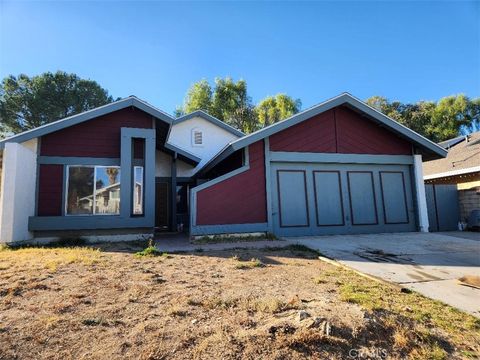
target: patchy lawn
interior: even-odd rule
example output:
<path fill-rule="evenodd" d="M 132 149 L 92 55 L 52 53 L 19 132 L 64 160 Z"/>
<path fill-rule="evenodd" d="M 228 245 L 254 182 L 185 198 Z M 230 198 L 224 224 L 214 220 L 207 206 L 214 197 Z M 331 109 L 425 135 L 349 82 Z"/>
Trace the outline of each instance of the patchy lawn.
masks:
<path fill-rule="evenodd" d="M 138 256 L 135 246 L 124 244 L 107 244 L 98 249 L 84 247 L 68 248 L 33 248 L 0 250 L 0 359 L 76 359 L 80 358 L 183 359 L 261 359 L 348 358 L 349 354 L 358 357 L 435 359 L 474 358 L 480 355 L 480 320 L 414 293 L 405 293 L 395 286 L 384 285 L 318 260 L 317 254 L 302 248 L 200 252 L 189 254 L 165 254 L 151 249 Z"/>

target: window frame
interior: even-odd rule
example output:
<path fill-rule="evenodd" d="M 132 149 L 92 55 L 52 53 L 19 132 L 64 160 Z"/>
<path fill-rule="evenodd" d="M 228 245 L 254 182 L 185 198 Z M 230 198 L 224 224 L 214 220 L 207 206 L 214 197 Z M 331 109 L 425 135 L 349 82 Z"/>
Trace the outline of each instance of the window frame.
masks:
<path fill-rule="evenodd" d="M 119 169 L 121 175 L 121 166 L 117 165 L 65 165 L 66 170 L 65 179 L 64 207 L 64 216 L 82 217 L 95 216 L 120 216 L 120 212 L 115 214 L 111 213 L 96 213 L 96 194 L 97 190 L 96 185 L 97 177 L 96 168 L 115 168 Z M 68 214 L 68 202 L 69 184 L 70 168 L 73 167 L 93 168 L 93 195 L 92 214 Z M 121 206 L 121 179 L 120 182 L 120 198 L 119 196 L 120 204 L 119 210 Z"/>
<path fill-rule="evenodd" d="M 145 167 L 142 165 L 134 165 L 133 168 L 132 186 L 131 191 L 132 201 L 131 216 L 137 217 L 141 217 L 145 215 Z M 138 168 L 142 169 L 142 177 L 141 198 L 141 202 L 142 212 L 138 214 L 137 215 L 134 211 L 135 206 L 136 188 L 135 189 L 136 181 L 135 176 L 136 170 Z"/>

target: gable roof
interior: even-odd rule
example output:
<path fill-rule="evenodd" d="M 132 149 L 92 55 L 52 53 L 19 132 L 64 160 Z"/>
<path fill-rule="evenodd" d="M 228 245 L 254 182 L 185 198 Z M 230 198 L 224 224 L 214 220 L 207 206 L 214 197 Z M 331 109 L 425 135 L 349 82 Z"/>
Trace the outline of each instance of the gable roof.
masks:
<path fill-rule="evenodd" d="M 372 120 L 414 143 L 437 157 L 444 157 L 448 154 L 445 149 L 405 126 L 399 123 L 370 106 L 348 93 L 343 93 L 337 96 L 294 115 L 286 119 L 271 125 L 241 138 L 231 142 L 204 166 L 201 172 L 205 172 L 236 151 L 302 122 L 311 118 L 319 114 L 341 105 L 347 105 L 365 114 Z"/>
<path fill-rule="evenodd" d="M 465 140 L 465 135 L 463 135 L 450 139 L 440 142 L 438 144 L 448 150 L 448 149 L 462 141 Z"/>
<path fill-rule="evenodd" d="M 480 171 L 480 132 L 470 134 L 445 141 L 439 144 L 450 145 L 448 151 L 447 157 L 440 159 L 424 162 L 423 167 L 425 181 L 426 180 L 471 173 Z"/>
<path fill-rule="evenodd" d="M 213 124 L 218 126 L 238 137 L 242 137 L 246 135 L 237 129 L 214 117 L 202 110 L 198 110 L 180 117 L 174 120 L 173 125 L 175 125 L 196 117 L 200 117 L 212 123 Z"/>
<path fill-rule="evenodd" d="M 129 96 L 129 97 L 75 115 L 46 124 L 41 126 L 15 135 L 0 141 L 0 150 L 4 148 L 6 142 L 15 142 L 17 143 L 26 141 L 38 137 L 72 126 L 109 113 L 133 106 L 170 125 L 174 122 L 174 118 L 166 113 L 141 100 L 134 96 Z"/>

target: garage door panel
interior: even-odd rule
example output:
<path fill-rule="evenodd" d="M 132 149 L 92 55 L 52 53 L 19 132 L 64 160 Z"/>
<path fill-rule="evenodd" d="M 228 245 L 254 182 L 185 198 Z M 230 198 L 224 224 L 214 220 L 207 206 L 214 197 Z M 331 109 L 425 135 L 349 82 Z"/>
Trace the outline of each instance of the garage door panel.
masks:
<path fill-rule="evenodd" d="M 350 209 L 352 225 L 374 225 L 378 224 L 378 217 L 374 183 L 373 172 L 369 171 L 348 171 L 347 174 L 348 188 L 350 204 Z"/>
<path fill-rule="evenodd" d="M 315 202 L 316 218 L 317 226 L 342 226 L 345 224 L 344 219 L 343 203 L 342 194 L 340 172 L 338 171 L 325 171 L 317 170 L 313 172 Z"/>
<path fill-rule="evenodd" d="M 410 165 L 309 163 L 294 162 L 288 163 L 273 162 L 271 175 L 272 187 L 272 218 L 275 233 L 280 236 L 297 236 L 370 233 L 415 231 L 416 226 Z"/>
<path fill-rule="evenodd" d="M 380 171 L 379 174 L 381 189 L 382 201 L 384 216 L 384 220 L 385 224 L 405 224 L 409 222 L 408 208 L 404 173 L 400 171 Z"/>
<path fill-rule="evenodd" d="M 309 227 L 309 215 L 307 195 L 306 172 L 302 170 L 278 170 L 277 173 L 278 195 L 278 200 L 280 223 L 280 227 Z"/>

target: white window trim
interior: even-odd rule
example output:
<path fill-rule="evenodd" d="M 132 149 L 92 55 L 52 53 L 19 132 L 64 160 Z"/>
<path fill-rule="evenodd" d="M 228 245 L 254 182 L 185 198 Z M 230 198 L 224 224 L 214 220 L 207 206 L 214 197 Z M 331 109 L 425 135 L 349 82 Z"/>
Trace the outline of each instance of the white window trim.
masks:
<path fill-rule="evenodd" d="M 120 216 L 120 213 L 116 214 L 100 213 L 97 214 L 95 209 L 96 201 L 96 168 L 116 168 L 121 170 L 121 167 L 113 165 L 112 166 L 100 165 L 66 165 L 65 188 L 65 193 L 64 216 L 71 216 L 75 217 L 82 216 Z M 92 214 L 68 214 L 68 202 L 69 180 L 69 169 L 72 167 L 76 167 L 93 168 L 94 172 L 93 181 L 93 197 Z M 120 190 L 121 188 L 121 181 L 120 183 Z"/>
<path fill-rule="evenodd" d="M 200 128 L 196 127 L 191 130 L 191 143 L 193 147 L 204 147 L 204 131 Z M 198 131 L 201 135 L 202 142 L 200 143 L 202 144 L 197 144 L 195 141 L 195 133 L 197 133 Z"/>

